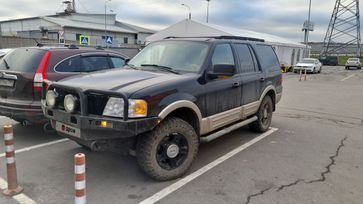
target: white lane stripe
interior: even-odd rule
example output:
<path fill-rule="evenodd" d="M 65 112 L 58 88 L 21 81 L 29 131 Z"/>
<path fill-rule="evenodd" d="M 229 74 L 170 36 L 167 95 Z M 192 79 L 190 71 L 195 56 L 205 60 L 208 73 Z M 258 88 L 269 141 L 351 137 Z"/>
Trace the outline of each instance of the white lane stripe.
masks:
<path fill-rule="evenodd" d="M 21 193 L 21 194 L 13 196 L 12 198 L 18 202 L 18 203 L 23 204 L 36 204 L 36 202 L 23 193 Z M 7 189 L 8 185 L 6 181 L 4 179 L 0 178 L 0 189 L 4 190 Z"/>
<path fill-rule="evenodd" d="M 84 180 L 82 181 L 76 181 L 75 184 L 75 190 L 82 190 L 86 188 L 86 181 Z"/>
<path fill-rule="evenodd" d="M 41 144 L 28 147 L 17 150 L 14 152 L 17 153 L 26 152 L 32 150 L 43 147 L 55 144 L 60 143 L 67 141 L 69 141 L 69 139 L 62 139 L 58 140 L 46 143 Z M 5 153 L 1 153 L 3 154 L 0 154 L 0 158 L 5 156 Z"/>
<path fill-rule="evenodd" d="M 11 164 L 15 163 L 15 157 L 8 157 L 7 156 L 6 161 L 7 164 Z"/>
<path fill-rule="evenodd" d="M 273 133 L 279 129 L 277 128 L 270 128 L 270 130 L 261 135 L 242 145 L 236 148 L 230 152 L 220 157 L 216 160 L 208 164 L 200 169 L 189 175 L 170 185 L 148 198 L 140 202 L 139 204 L 151 204 L 159 201 L 170 194 L 182 187 L 193 180 L 210 170 L 218 165 L 232 157 L 251 146 L 256 143 L 265 138 Z"/>
<path fill-rule="evenodd" d="M 86 196 L 82 196 L 84 197 L 75 197 L 75 204 L 86 204 Z"/>
<path fill-rule="evenodd" d="M 85 173 L 85 164 L 83 165 L 75 165 L 75 174 L 81 174 Z"/>
<path fill-rule="evenodd" d="M 36 202 L 23 193 L 13 196 L 13 199 L 17 201 L 18 203 L 23 204 L 36 204 Z"/>
<path fill-rule="evenodd" d="M 13 133 L 6 133 L 8 134 L 4 134 L 4 139 L 7 140 L 13 140 Z"/>
<path fill-rule="evenodd" d="M 355 74 L 353 74 L 341 80 L 342 82 L 347 80 L 357 75 Z"/>

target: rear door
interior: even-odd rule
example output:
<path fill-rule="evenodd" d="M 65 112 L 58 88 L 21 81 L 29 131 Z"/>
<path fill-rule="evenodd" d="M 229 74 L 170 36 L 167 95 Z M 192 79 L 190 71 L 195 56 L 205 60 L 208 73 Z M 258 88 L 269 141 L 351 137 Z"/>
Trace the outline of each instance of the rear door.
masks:
<path fill-rule="evenodd" d="M 259 67 L 252 49 L 248 44 L 238 43 L 233 45 L 238 58 L 238 63 L 241 74 L 242 80 L 242 106 L 259 100 L 261 87 L 263 86 L 264 82 L 264 77 L 262 72 Z"/>
<path fill-rule="evenodd" d="M 33 101 L 34 89 L 33 85 L 34 81 L 34 77 L 39 65 L 46 51 L 41 49 L 35 48 L 18 48 L 10 52 L 4 57 L 0 61 L 0 98 L 5 99 L 12 99 Z"/>

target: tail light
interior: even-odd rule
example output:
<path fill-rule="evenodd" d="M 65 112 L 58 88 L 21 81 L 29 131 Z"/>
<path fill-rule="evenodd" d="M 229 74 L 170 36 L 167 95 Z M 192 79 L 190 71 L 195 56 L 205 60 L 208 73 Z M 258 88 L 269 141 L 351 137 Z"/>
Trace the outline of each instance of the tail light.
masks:
<path fill-rule="evenodd" d="M 47 78 L 47 66 L 51 55 L 50 51 L 47 51 L 44 55 L 41 61 L 38 66 L 37 70 L 34 76 L 33 82 L 33 86 L 35 91 L 41 91 L 42 87 L 43 80 L 46 80 Z"/>

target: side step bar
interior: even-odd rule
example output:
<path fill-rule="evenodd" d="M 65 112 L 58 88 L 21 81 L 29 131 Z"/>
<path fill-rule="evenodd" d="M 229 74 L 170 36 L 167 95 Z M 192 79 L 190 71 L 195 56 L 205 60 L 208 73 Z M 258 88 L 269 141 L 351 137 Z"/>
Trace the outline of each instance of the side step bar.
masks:
<path fill-rule="evenodd" d="M 258 119 L 257 116 L 254 116 L 254 117 L 247 119 L 239 123 L 233 125 L 229 127 L 223 129 L 219 131 L 204 137 L 201 137 L 200 140 L 201 143 L 206 143 L 216 139 L 237 129 L 242 127 L 255 121 Z"/>

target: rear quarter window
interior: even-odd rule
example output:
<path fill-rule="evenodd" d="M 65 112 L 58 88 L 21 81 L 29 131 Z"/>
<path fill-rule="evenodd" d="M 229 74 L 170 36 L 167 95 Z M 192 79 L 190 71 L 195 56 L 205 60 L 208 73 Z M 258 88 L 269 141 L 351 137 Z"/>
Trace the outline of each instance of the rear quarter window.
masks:
<path fill-rule="evenodd" d="M 7 70 L 23 72 L 36 72 L 36 71 L 41 60 L 44 55 L 45 51 L 44 50 L 28 48 L 19 48 L 10 52 L 6 55 L 0 60 L 0 70 Z"/>
<path fill-rule="evenodd" d="M 280 65 L 277 56 L 274 51 L 272 47 L 268 45 L 256 45 L 255 47 L 256 53 L 260 62 L 262 69 L 278 68 L 279 70 Z"/>

